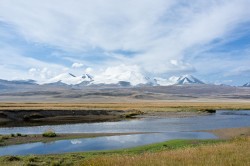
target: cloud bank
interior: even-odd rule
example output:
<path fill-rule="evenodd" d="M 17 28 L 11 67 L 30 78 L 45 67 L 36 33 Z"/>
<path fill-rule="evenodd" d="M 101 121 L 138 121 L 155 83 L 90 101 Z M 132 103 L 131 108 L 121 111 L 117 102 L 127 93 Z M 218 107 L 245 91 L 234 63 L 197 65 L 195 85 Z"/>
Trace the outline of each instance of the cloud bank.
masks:
<path fill-rule="evenodd" d="M 234 73 L 247 70 L 248 66 L 244 66 L 237 70 L 238 66 L 242 61 L 234 64 L 234 50 L 229 49 L 225 54 L 214 50 L 234 40 L 250 34 L 248 26 L 250 19 L 249 0 L 216 0 L 210 1 L 192 0 L 188 1 L 176 0 L 129 0 L 125 1 L 117 0 L 76 0 L 72 1 L 50 0 L 27 0 L 23 1 L 17 0 L 0 0 L 0 6 L 0 45 L 0 53 L 1 61 L 0 68 L 18 73 L 24 77 L 39 72 L 43 74 L 35 74 L 41 79 L 46 79 L 60 73 L 60 69 L 70 68 L 79 69 L 84 67 L 99 71 L 112 69 L 113 76 L 120 70 L 116 69 L 122 64 L 126 65 L 129 72 L 138 68 L 149 75 L 158 75 L 169 76 L 196 72 L 200 75 L 205 75 L 213 77 L 215 72 L 225 76 L 227 71 Z M 209 60 L 220 63 L 227 62 L 226 67 L 217 66 L 219 71 L 207 68 Z M 47 52 L 39 56 L 32 52 L 38 48 Z M 243 57 L 249 63 L 249 53 L 243 48 Z M 9 62 L 11 54 L 15 54 L 15 61 Z M 19 59 L 23 62 L 21 66 Z M 29 70 L 36 67 L 36 70 Z M 29 74 L 24 74 L 24 70 Z"/>

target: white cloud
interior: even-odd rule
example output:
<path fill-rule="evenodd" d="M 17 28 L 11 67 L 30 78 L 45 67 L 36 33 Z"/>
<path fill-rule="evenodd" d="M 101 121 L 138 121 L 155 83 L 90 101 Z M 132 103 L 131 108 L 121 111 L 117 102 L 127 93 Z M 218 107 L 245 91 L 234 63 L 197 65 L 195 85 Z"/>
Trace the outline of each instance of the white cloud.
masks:
<path fill-rule="evenodd" d="M 71 140 L 71 142 L 70 140 L 71 144 L 75 145 L 80 144 L 82 144 L 82 141 L 80 140 L 74 139 L 76 140 Z"/>
<path fill-rule="evenodd" d="M 0 54 L 0 65 L 2 69 L 1 70 L 1 78 L 6 79 L 34 79 L 38 81 L 38 82 L 43 81 L 52 77 L 60 73 L 65 70 L 65 66 L 59 64 L 47 63 L 30 57 L 26 57 L 18 54 L 19 51 L 14 48 L 10 47 L 6 47 L 1 49 Z"/>
<path fill-rule="evenodd" d="M 85 73 L 88 74 L 93 74 L 94 72 L 95 71 L 91 68 L 89 67 L 85 69 Z"/>
<path fill-rule="evenodd" d="M 161 85 L 162 86 L 166 86 L 176 84 L 177 81 L 179 77 L 175 76 L 171 76 L 171 77 L 166 79 L 158 77 L 154 78 L 157 79 L 157 84 Z"/>
<path fill-rule="evenodd" d="M 122 65 L 111 67 L 106 68 L 104 71 L 100 72 L 94 78 L 94 83 L 104 83 L 108 84 L 117 83 L 120 81 L 127 81 L 131 82 L 132 85 L 136 85 L 142 83 L 147 83 L 147 81 L 145 78 L 144 74 L 139 67 L 135 65 L 131 66 L 129 66 L 122 64 Z"/>
<path fill-rule="evenodd" d="M 90 66 L 90 62 L 84 62 L 84 58 L 85 54 L 73 54 L 76 52 L 87 52 L 90 50 L 102 50 L 105 57 L 110 59 L 97 65 L 93 62 L 92 70 L 86 70 L 81 72 L 94 73 L 93 68 L 99 71 L 100 68 L 104 68 L 103 79 L 109 80 L 112 78 L 106 78 L 104 73 L 113 72 L 114 79 L 120 80 L 124 78 L 117 73 L 129 73 L 125 77 L 131 77 L 132 69 L 136 73 L 141 70 L 151 73 L 161 74 L 164 73 L 188 73 L 196 71 L 197 66 L 199 71 L 204 69 L 207 63 L 203 62 L 198 65 L 188 61 L 186 56 L 195 56 L 211 47 L 207 46 L 215 39 L 224 39 L 229 37 L 232 31 L 240 25 L 250 20 L 250 0 L 218 0 L 208 1 L 192 0 L 188 1 L 174 0 L 126 0 L 128 1 L 110 0 L 103 1 L 95 0 L 78 0 L 72 1 L 50 0 L 37 1 L 31 0 L 19 1 L 21 0 L 0 0 L 0 20 L 12 26 L 27 42 L 45 44 L 69 52 L 71 56 L 61 55 L 63 59 L 74 59 L 74 62 L 83 62 L 86 66 Z M 17 58 L 16 62 L 9 62 L 5 56 L 4 63 L 16 65 L 21 62 L 26 65 L 28 69 L 35 68 L 40 72 L 39 77 L 44 79 L 50 77 L 66 66 L 62 65 L 55 66 L 55 65 L 41 64 L 42 62 L 34 59 L 21 57 Z M 113 53 L 118 50 L 122 50 L 134 52 L 136 53 L 133 55 Z M 72 68 L 81 68 L 85 66 L 81 63 L 73 63 Z M 130 68 L 113 67 L 123 63 Z M 0 54 L 6 56 L 1 49 Z M 141 79 L 139 73 L 137 78 Z M 38 67 L 33 64 L 40 64 Z M 98 58 L 94 61 L 100 61 Z M 35 71 L 29 71 L 34 74 Z"/>
<path fill-rule="evenodd" d="M 81 63 L 73 63 L 72 66 L 72 68 L 82 68 L 84 65 Z"/>
<path fill-rule="evenodd" d="M 42 68 L 30 68 L 28 72 L 29 75 L 34 78 L 40 78 L 42 80 L 46 80 L 51 78 L 57 74 L 58 74 L 57 72 L 53 71 L 53 68 L 52 70 L 47 68 L 48 67 L 44 67 Z"/>

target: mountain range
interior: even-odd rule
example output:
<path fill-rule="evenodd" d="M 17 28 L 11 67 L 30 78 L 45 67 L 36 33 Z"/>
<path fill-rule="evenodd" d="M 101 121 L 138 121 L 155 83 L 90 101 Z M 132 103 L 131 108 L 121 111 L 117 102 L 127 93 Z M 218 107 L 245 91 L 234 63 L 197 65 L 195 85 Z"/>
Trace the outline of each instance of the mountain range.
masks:
<path fill-rule="evenodd" d="M 170 79 L 158 78 L 152 78 L 145 76 L 139 75 L 135 73 L 129 73 L 129 77 L 120 78 L 109 76 L 102 78 L 98 77 L 94 77 L 89 74 L 84 74 L 80 76 L 77 76 L 71 73 L 64 73 L 50 79 L 44 84 L 49 85 L 56 85 L 60 86 L 67 85 L 75 86 L 80 85 L 88 86 L 99 85 L 110 85 L 131 86 L 158 86 L 175 85 L 196 84 L 204 84 L 204 82 L 203 82 L 191 75 L 186 75 L 179 77 L 171 77 Z"/>
<path fill-rule="evenodd" d="M 160 78 L 153 78 L 145 77 L 139 74 L 127 73 L 127 79 L 123 79 L 123 76 L 116 77 L 112 76 L 108 76 L 107 78 L 95 77 L 88 74 L 84 74 L 80 76 L 70 73 L 64 73 L 53 78 L 42 84 L 38 83 L 34 80 L 14 80 L 10 81 L 6 80 L 0 80 L 0 102 L 41 102 L 39 101 L 48 102 L 112 102 L 119 101 L 117 102 L 126 101 L 124 102 L 139 100 L 153 100 L 157 101 L 166 100 L 200 100 L 198 101 L 207 100 L 221 100 L 225 101 L 232 100 L 250 100 L 250 88 L 248 88 L 249 84 L 240 87 L 236 87 L 227 85 L 221 85 L 207 84 L 195 77 L 190 75 L 186 75 L 179 77 L 172 77 L 168 79 Z"/>
<path fill-rule="evenodd" d="M 202 85 L 207 84 L 197 78 L 191 75 L 185 75 L 178 77 L 171 77 L 167 79 L 156 77 L 158 78 L 152 78 L 135 73 L 129 73 L 128 77 L 114 77 L 110 76 L 99 78 L 101 77 L 95 77 L 89 74 L 85 74 L 78 76 L 71 73 L 63 73 L 52 78 L 43 83 L 38 84 L 35 80 L 11 80 L 11 81 L 0 79 L 0 91 L 6 90 L 10 90 L 17 87 L 21 89 L 25 89 L 39 86 L 54 87 L 60 88 L 61 87 L 71 87 L 75 88 L 92 87 L 107 87 L 111 88 L 114 87 L 133 87 L 156 86 L 169 86 L 174 85 L 178 86 L 179 85 Z M 250 87 L 250 82 L 243 85 L 243 87 Z"/>

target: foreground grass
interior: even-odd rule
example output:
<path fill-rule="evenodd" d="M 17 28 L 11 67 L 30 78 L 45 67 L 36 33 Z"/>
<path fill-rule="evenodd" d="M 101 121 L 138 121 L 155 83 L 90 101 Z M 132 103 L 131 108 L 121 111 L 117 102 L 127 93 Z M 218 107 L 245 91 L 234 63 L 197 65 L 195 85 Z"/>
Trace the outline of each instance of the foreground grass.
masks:
<path fill-rule="evenodd" d="M 232 166 L 232 165 L 245 166 L 250 165 L 250 137 L 246 138 L 242 138 L 227 142 L 215 144 L 198 146 L 194 147 L 186 147 L 181 149 L 173 150 L 166 150 L 159 152 L 151 153 L 147 152 L 139 155 L 118 155 L 97 157 L 89 159 L 81 163 L 82 166 L 89 165 L 93 166 L 97 165 L 108 166 L 108 165 L 131 166 L 143 166 L 160 165 L 158 166 L 167 165 L 198 165 L 196 166 L 205 165 L 209 166 L 213 165 Z"/>
<path fill-rule="evenodd" d="M 245 137 L 226 141 L 216 140 L 176 140 L 153 144 L 129 149 L 109 151 L 88 152 L 53 155 L 37 155 L 17 157 L 14 156 L 0 157 L 0 165 L 7 165 L 11 166 L 18 165 L 67 165 L 77 165 L 81 166 L 89 165 L 93 166 L 98 165 L 136 165 L 134 166 L 141 165 L 228 165 L 250 165 L 250 137 Z"/>

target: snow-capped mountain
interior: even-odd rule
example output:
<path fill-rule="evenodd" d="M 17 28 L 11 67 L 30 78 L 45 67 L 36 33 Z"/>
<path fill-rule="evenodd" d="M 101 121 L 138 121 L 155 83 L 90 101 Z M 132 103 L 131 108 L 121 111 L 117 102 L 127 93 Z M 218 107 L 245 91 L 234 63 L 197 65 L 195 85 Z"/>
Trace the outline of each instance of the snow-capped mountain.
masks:
<path fill-rule="evenodd" d="M 155 78 L 151 78 L 147 76 L 145 76 L 141 73 L 137 71 L 124 71 L 124 73 L 121 69 L 119 72 L 113 71 L 105 71 L 105 72 L 95 76 L 94 77 L 88 74 L 84 74 L 80 76 L 76 76 L 75 74 L 69 73 L 64 73 L 50 79 L 46 84 L 57 85 L 57 84 L 61 86 L 65 84 L 70 85 L 78 85 L 82 86 L 95 85 L 109 85 L 130 86 L 164 86 L 173 85 L 194 84 L 204 84 L 203 82 L 193 76 L 189 75 L 185 75 L 180 77 L 174 77 L 176 76 L 171 77 L 168 79 L 161 78 L 159 77 Z"/>
<path fill-rule="evenodd" d="M 53 84 L 57 83 L 61 85 L 62 85 L 62 83 L 69 85 L 74 85 L 79 84 L 83 82 L 89 82 L 89 84 L 92 80 L 93 82 L 92 76 L 91 76 L 88 74 L 84 74 L 81 76 L 77 76 L 71 73 L 63 73 L 50 79 L 46 82 L 46 84 L 50 84 L 54 83 Z"/>
<path fill-rule="evenodd" d="M 90 84 L 119 84 L 120 81 L 130 82 L 131 86 L 136 86 L 141 84 L 145 85 L 149 84 L 150 85 L 154 85 L 155 83 L 155 81 L 154 80 L 144 76 L 138 67 L 134 66 L 132 66 L 128 67 L 124 65 L 119 65 L 121 66 L 114 67 L 110 67 L 94 76 L 94 81 Z"/>
<path fill-rule="evenodd" d="M 154 78 L 155 82 L 156 80 L 157 85 L 162 86 L 167 86 L 176 84 L 178 79 L 180 78 L 178 77 L 173 76 L 167 79 L 158 77 Z"/>
<path fill-rule="evenodd" d="M 183 75 L 185 76 L 181 76 L 179 77 L 173 76 L 167 79 L 157 77 L 156 79 L 155 77 L 155 79 L 157 83 L 157 85 L 162 86 L 177 85 L 195 84 L 204 84 L 203 82 L 191 75 Z"/>
<path fill-rule="evenodd" d="M 91 75 L 87 74 L 83 74 L 82 77 L 84 80 L 85 81 L 93 81 L 93 77 Z"/>
<path fill-rule="evenodd" d="M 151 78 L 146 76 L 145 78 L 147 82 L 146 85 L 157 86 L 158 85 L 157 81 L 158 80 L 154 78 L 154 79 Z"/>
<path fill-rule="evenodd" d="M 203 82 L 191 75 L 186 75 L 182 76 L 177 79 L 175 84 L 179 85 L 190 84 L 204 84 L 204 82 Z"/>
<path fill-rule="evenodd" d="M 250 82 L 249 82 L 245 84 L 244 83 L 243 87 L 250 87 Z"/>

